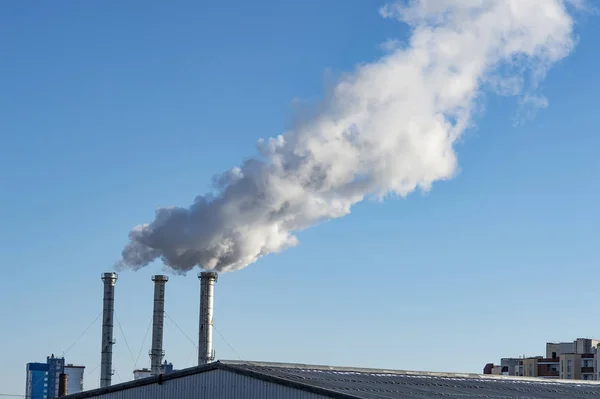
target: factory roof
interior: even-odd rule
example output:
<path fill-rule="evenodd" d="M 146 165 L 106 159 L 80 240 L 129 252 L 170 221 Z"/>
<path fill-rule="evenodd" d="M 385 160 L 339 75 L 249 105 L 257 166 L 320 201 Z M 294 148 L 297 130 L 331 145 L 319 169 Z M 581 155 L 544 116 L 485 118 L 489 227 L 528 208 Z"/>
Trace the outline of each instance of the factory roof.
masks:
<path fill-rule="evenodd" d="M 218 361 L 210 364 L 177 371 L 167 374 L 142 379 L 73 395 L 69 395 L 69 399 L 81 399 L 138 386 L 156 383 L 217 369 L 224 370 L 277 384 L 334 398 L 347 399 L 406 399 L 422 399 L 440 396 L 450 398 L 531 399 L 600 398 L 600 381 L 551 380 L 536 378 L 497 376 L 460 373 L 440 373 L 340 367 L 295 364 L 240 361 Z"/>

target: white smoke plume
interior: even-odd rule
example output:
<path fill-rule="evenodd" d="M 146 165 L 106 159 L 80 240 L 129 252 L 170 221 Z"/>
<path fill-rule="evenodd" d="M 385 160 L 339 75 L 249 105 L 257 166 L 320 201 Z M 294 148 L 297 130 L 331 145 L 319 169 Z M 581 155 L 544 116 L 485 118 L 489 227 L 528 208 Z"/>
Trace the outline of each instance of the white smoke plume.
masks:
<path fill-rule="evenodd" d="M 385 46 L 387 53 L 375 62 L 359 66 L 355 71 L 346 75 L 327 93 L 317 112 L 282 135 L 258 142 L 259 156 L 215 178 L 215 193 L 197 197 L 189 208 L 174 207 L 157 209 L 154 222 L 133 227 L 117 268 L 138 269 L 159 258 L 174 272 L 185 273 L 196 267 L 223 272 L 243 268 L 265 255 L 283 250 L 298 243 L 294 233 L 324 221 L 348 215 L 353 205 L 368 197 L 405 196 L 417 189 L 429 190 L 433 182 L 452 178 L 458 168 L 453 145 L 470 123 L 481 93 L 486 90 L 502 95 L 517 95 L 522 104 L 546 104 L 534 90 L 551 65 L 569 54 L 574 47 L 573 20 L 568 11 L 581 0 L 415 0 L 391 2 L 379 10 L 382 17 L 398 19 L 411 27 L 409 40 Z"/>

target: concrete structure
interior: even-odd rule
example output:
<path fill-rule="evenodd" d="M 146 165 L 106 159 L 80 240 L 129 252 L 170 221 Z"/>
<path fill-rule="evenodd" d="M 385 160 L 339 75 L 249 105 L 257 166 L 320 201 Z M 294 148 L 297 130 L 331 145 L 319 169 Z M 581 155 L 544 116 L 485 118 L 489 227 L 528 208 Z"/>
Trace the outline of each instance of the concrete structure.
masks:
<path fill-rule="evenodd" d="M 590 354 L 595 353 L 596 348 L 600 342 L 600 340 L 585 338 L 578 338 L 572 342 L 562 342 L 558 343 L 552 342 L 548 342 L 546 345 L 546 358 L 553 358 L 558 357 L 563 354 Z"/>
<path fill-rule="evenodd" d="M 67 394 L 72 394 L 82 392 L 84 388 L 84 380 L 85 366 L 69 364 L 64 366 L 64 373 L 68 375 Z"/>
<path fill-rule="evenodd" d="M 162 275 L 156 275 L 151 277 L 154 284 L 154 296 L 153 319 L 152 344 L 150 352 L 151 366 L 151 371 L 152 375 L 156 375 L 160 374 L 162 360 L 164 356 L 163 345 L 164 315 L 165 287 L 169 277 Z"/>
<path fill-rule="evenodd" d="M 64 373 L 60 373 L 59 375 L 58 396 L 59 397 L 63 397 L 67 395 L 68 375 Z"/>
<path fill-rule="evenodd" d="M 519 358 L 502 358 L 501 361 L 500 365 L 502 368 L 502 375 L 514 376 L 517 375 L 523 375 L 521 374 L 523 373 L 519 374 L 520 367 L 521 363 Z"/>
<path fill-rule="evenodd" d="M 144 369 L 138 369 L 134 370 L 133 374 L 134 376 L 134 381 L 137 380 L 149 377 L 152 375 L 151 372 L 151 370 L 146 368 L 142 368 Z"/>
<path fill-rule="evenodd" d="M 114 345 L 113 332 L 114 302 L 114 287 L 118 277 L 116 273 L 108 272 L 110 273 L 104 273 L 101 278 L 104 284 L 102 333 L 101 354 L 100 387 L 106 387 L 111 385 L 112 373 L 112 346 Z"/>
<path fill-rule="evenodd" d="M 198 276 L 201 285 L 200 294 L 199 340 L 198 349 L 198 365 L 203 365 L 213 361 L 214 359 L 214 352 L 212 348 L 212 335 L 213 311 L 214 285 L 218 278 L 218 274 L 215 272 L 201 272 Z"/>
<path fill-rule="evenodd" d="M 197 367 L 111 386 L 70 396 L 67 399 L 215 399 L 323 399 L 327 398 L 350 399 L 392 399 L 467 398 L 494 398 L 563 399 L 567 398 L 594 399 L 600 397 L 600 382 L 584 381 L 542 380 L 534 378 L 467 374 L 435 373 L 306 365 L 296 364 L 225 361 L 217 361 Z"/>
<path fill-rule="evenodd" d="M 581 370 L 581 354 L 564 354 L 560 356 L 560 379 L 582 379 Z"/>
<path fill-rule="evenodd" d="M 561 344 L 559 343 L 555 343 L 550 342 L 546 343 L 546 358 L 554 358 L 559 357 L 559 356 L 561 352 Z M 573 353 L 574 349 L 573 347 L 573 350 L 566 353 Z"/>
<path fill-rule="evenodd" d="M 559 379 L 559 358 L 550 358 L 536 357 L 534 358 L 527 358 L 522 360 L 522 375 L 528 377 L 537 377 L 553 379 Z"/>
<path fill-rule="evenodd" d="M 574 353 L 581 354 L 593 354 L 600 341 L 600 340 L 583 338 L 579 338 L 574 341 L 575 349 Z"/>
<path fill-rule="evenodd" d="M 576 353 L 574 354 L 565 354 L 560 356 L 560 378 L 565 379 L 588 380 L 592 380 L 596 379 L 596 371 L 595 366 L 597 362 L 597 354 L 582 354 Z"/>

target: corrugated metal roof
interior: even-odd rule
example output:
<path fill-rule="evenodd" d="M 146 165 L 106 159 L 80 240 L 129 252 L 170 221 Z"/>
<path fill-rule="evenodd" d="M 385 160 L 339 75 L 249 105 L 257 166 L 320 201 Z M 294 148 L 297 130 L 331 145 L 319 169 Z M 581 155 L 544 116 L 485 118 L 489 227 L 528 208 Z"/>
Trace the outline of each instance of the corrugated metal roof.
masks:
<path fill-rule="evenodd" d="M 183 378 L 216 370 L 222 370 L 318 395 L 335 398 L 372 399 L 420 399 L 437 397 L 466 399 L 473 398 L 506 399 L 600 399 L 600 381 L 546 380 L 534 378 L 492 376 L 471 374 L 435 373 L 352 368 L 281 363 L 274 363 L 239 361 L 219 361 L 210 364 L 129 382 L 69 396 L 67 398 L 78 399 L 102 397 L 111 398 L 126 398 L 121 395 L 114 395 L 129 390 L 133 391 L 146 390 L 145 386 L 161 385 L 171 380 L 190 380 Z M 184 384 L 176 390 L 183 394 L 186 384 Z"/>
<path fill-rule="evenodd" d="M 162 384 L 154 383 L 136 386 L 121 384 L 99 390 L 91 391 L 83 396 L 90 399 L 233 399 L 325 399 L 329 396 L 299 389 L 283 384 L 274 383 L 222 369 L 215 369 L 194 374 L 190 374 L 176 378 L 162 381 Z M 79 394 L 65 398 L 77 398 L 83 395 Z"/>
<path fill-rule="evenodd" d="M 600 386 L 599 382 L 554 380 L 461 374 L 414 372 L 303 365 L 273 363 L 225 362 L 231 367 L 288 381 L 292 381 L 314 387 L 324 388 L 329 391 L 348 395 L 355 398 L 374 399 L 413 399 L 438 397 L 455 398 L 531 399 L 600 398 Z"/>

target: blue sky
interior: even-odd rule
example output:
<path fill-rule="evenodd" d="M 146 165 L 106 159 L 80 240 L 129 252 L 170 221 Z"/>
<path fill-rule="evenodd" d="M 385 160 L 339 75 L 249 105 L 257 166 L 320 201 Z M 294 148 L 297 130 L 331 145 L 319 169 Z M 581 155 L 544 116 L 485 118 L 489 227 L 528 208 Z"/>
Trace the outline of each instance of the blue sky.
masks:
<path fill-rule="evenodd" d="M 210 178 L 252 156 L 257 138 L 278 135 L 289 126 L 295 98 L 318 99 L 329 77 L 381 56 L 380 43 L 392 38 L 405 39 L 407 27 L 377 14 L 381 2 L 364 0 L 284 2 L 269 0 L 249 3 L 238 0 L 224 3 L 183 2 L 64 2 L 31 6 L 4 3 L 0 15 L 0 71 L 4 77 L 0 83 L 0 237 L 5 288 L 0 291 L 5 361 L 0 367 L 6 393 L 24 393 L 25 364 L 66 350 L 101 311 L 101 273 L 112 268 L 133 225 L 151 220 L 157 206 L 186 205 L 209 188 Z M 481 371 L 484 364 L 506 356 L 542 354 L 545 341 L 599 336 L 600 322 L 593 316 L 600 255 L 596 229 L 600 221 L 599 137 L 600 77 L 600 26 L 595 18 L 578 18 L 576 50 L 552 69 L 540 87 L 550 104 L 533 119 L 515 127 L 516 99 L 486 95 L 484 112 L 456 147 L 461 171 L 455 179 L 435 184 L 431 192 L 402 199 L 359 203 L 350 215 L 299 233 L 300 246 L 265 258 L 243 270 L 222 275 L 216 287 L 215 346 L 219 358 L 297 362 L 440 371 Z M 134 366 L 148 366 L 149 337 L 142 342 L 152 314 L 152 275 L 163 271 L 158 263 L 138 272 L 121 272 L 116 288 L 116 312 L 126 339 L 116 327 L 115 381 L 130 379 Z M 180 369 L 194 364 L 195 349 L 171 319 L 195 342 L 198 320 L 199 284 L 194 272 L 186 276 L 171 276 L 167 285 L 165 357 Z M 67 362 L 87 365 L 86 389 L 99 384 L 100 326 L 98 321 L 66 354 Z"/>

